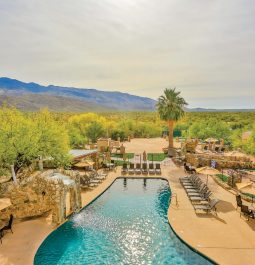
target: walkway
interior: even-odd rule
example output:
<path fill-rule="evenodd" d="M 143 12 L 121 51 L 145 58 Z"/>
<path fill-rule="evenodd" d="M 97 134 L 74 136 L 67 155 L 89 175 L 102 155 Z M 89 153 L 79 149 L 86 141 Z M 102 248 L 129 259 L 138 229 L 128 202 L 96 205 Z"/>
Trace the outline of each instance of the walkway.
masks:
<path fill-rule="evenodd" d="M 169 208 L 168 216 L 173 229 L 177 232 L 179 236 L 192 246 L 216 261 L 220 264 L 229 265 L 249 264 L 250 265 L 255 264 L 255 220 L 246 221 L 244 218 L 239 218 L 239 213 L 235 209 L 235 199 L 234 195 L 220 187 L 211 179 L 209 179 L 209 186 L 217 198 L 221 200 L 218 209 L 218 216 L 210 215 L 196 215 L 193 208 L 182 187 L 179 182 L 179 177 L 184 175 L 183 169 L 178 169 L 170 160 L 162 167 L 162 175 L 169 180 L 171 189 L 173 193 L 177 193 L 178 197 L 179 207 L 175 206 L 174 199 Z M 33 258 L 37 249 L 45 237 L 51 232 L 54 227 L 49 222 L 45 217 L 20 223 L 14 224 L 14 234 L 9 233 L 5 235 L 2 246 L 0 244 L 0 265 L 28 265 L 33 264 Z M 82 193 L 82 206 L 87 205 L 111 184 L 117 177 L 121 175 L 119 167 L 117 172 L 111 172 L 108 176 L 106 180 L 93 190 Z"/>

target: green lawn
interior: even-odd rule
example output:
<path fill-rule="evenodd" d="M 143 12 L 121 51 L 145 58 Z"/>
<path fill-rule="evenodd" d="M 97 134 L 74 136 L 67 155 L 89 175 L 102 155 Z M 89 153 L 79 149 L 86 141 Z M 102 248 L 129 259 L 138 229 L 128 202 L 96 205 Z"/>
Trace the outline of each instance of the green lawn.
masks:
<path fill-rule="evenodd" d="M 161 153 L 148 153 L 147 155 L 147 159 L 150 161 L 154 161 L 159 162 L 163 161 L 167 156 L 167 154 Z"/>
<path fill-rule="evenodd" d="M 119 160 L 115 160 L 114 162 L 115 166 L 122 166 L 125 162 L 125 164 L 129 164 L 129 162 L 127 161 Z"/>
<path fill-rule="evenodd" d="M 134 153 L 126 153 L 126 159 L 130 159 L 134 158 Z M 122 158 L 123 158 L 123 155 L 121 154 L 116 154 L 112 153 L 111 156 L 111 157 Z"/>
<path fill-rule="evenodd" d="M 223 174 L 216 174 L 217 177 L 222 180 L 222 181 L 227 183 L 228 181 L 228 176 L 227 176 Z"/>

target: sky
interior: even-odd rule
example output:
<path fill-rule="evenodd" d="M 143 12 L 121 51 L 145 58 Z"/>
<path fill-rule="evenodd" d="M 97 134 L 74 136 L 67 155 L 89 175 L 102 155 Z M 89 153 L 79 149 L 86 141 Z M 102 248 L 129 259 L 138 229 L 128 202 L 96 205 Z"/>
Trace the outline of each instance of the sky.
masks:
<path fill-rule="evenodd" d="M 157 99 L 163 92 L 166 87 L 176 87 L 191 107 L 222 108 L 255 108 L 255 0 L 249 0 L 75 0 L 0 0 L 0 75 L 28 82 L 35 82 L 45 85 L 49 84 L 123 92 Z"/>

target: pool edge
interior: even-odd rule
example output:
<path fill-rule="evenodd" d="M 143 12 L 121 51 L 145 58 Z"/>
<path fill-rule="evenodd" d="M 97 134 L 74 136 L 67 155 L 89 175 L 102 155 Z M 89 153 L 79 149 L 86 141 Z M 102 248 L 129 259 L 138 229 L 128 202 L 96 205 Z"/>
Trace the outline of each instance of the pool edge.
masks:
<path fill-rule="evenodd" d="M 139 175 L 129 176 L 122 175 L 114 178 L 112 180 L 104 189 L 91 200 L 82 207 L 77 213 L 78 213 L 91 204 L 111 187 L 117 179 L 121 179 L 125 178 L 130 179 L 159 179 L 167 181 L 171 193 L 171 189 L 170 180 L 166 177 L 157 175 L 149 176 L 150 175 L 144 176 Z M 170 197 L 167 214 L 168 223 L 170 227 L 179 240 L 183 243 L 190 249 L 198 254 L 207 260 L 216 265 L 220 265 L 220 264 L 197 249 L 193 246 L 186 242 L 175 230 L 171 224 L 168 212 L 170 211 L 171 199 Z M 65 221 L 56 226 L 56 228 L 51 231 L 44 239 L 39 246 L 36 251 L 33 259 L 33 263 L 34 265 L 34 260 L 37 252 L 44 241 L 49 237 L 51 233 L 57 229 L 66 222 L 76 213 L 72 213 L 67 217 Z"/>

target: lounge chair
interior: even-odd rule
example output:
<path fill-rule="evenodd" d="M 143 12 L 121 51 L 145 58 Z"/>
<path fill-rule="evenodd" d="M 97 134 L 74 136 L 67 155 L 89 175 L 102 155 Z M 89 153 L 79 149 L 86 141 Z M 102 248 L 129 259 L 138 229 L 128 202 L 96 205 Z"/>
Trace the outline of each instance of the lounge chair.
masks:
<path fill-rule="evenodd" d="M 240 216 L 240 218 L 243 213 L 243 215 L 248 217 L 248 222 L 250 217 L 253 218 L 255 217 L 253 212 L 251 211 L 247 205 L 241 205 L 241 209 Z"/>
<path fill-rule="evenodd" d="M 144 174 L 148 174 L 148 168 L 147 163 L 143 163 L 142 166 L 142 173 Z"/>
<path fill-rule="evenodd" d="M 102 180 L 104 180 L 107 176 L 107 174 L 103 173 L 99 173 L 95 170 L 93 169 L 92 171 L 95 179 Z"/>
<path fill-rule="evenodd" d="M 196 180 L 189 182 L 182 182 L 182 184 L 184 187 L 185 188 L 196 188 L 202 185 L 204 183 L 200 180 L 202 179 L 196 179 Z"/>
<path fill-rule="evenodd" d="M 204 202 L 208 202 L 211 195 L 212 195 L 211 191 L 207 191 L 206 193 L 198 195 L 188 195 L 189 198 L 192 203 L 195 203 L 200 202 L 198 203 Z"/>
<path fill-rule="evenodd" d="M 149 166 L 149 174 L 155 174 L 154 164 L 152 163 L 150 163 Z"/>
<path fill-rule="evenodd" d="M 129 174 L 134 174 L 134 165 L 135 164 L 131 163 L 130 164 L 128 171 Z"/>
<path fill-rule="evenodd" d="M 160 174 L 159 175 L 161 174 L 161 165 L 158 163 L 157 162 L 155 169 L 156 174 Z"/>
<path fill-rule="evenodd" d="M 80 182 L 81 186 L 85 188 L 85 187 L 89 187 L 90 182 L 90 178 L 86 175 L 81 175 L 80 178 Z"/>
<path fill-rule="evenodd" d="M 0 231 L 0 236 L 2 239 L 5 230 L 11 230 L 12 234 L 13 233 L 12 228 L 13 220 L 13 216 L 11 213 L 10 218 L 7 225 L 3 227 Z"/>
<path fill-rule="evenodd" d="M 241 210 L 242 205 L 242 202 L 241 195 L 236 195 L 236 199 L 237 205 L 236 210 L 237 210 L 239 206 Z"/>
<path fill-rule="evenodd" d="M 126 163 L 125 162 L 122 166 L 122 168 L 121 173 L 124 174 L 128 173 L 128 168 Z"/>
<path fill-rule="evenodd" d="M 137 174 L 141 174 L 141 165 L 139 162 L 137 165 L 136 163 L 135 173 Z"/>
<path fill-rule="evenodd" d="M 212 200 L 207 204 L 198 205 L 194 204 L 193 206 L 195 210 L 195 212 L 200 211 L 198 210 L 202 211 L 206 211 L 204 212 L 208 213 L 212 211 L 214 211 L 217 215 L 216 211 L 216 209 L 217 211 L 216 206 L 219 202 L 219 200 L 218 199 L 214 199 Z"/>

